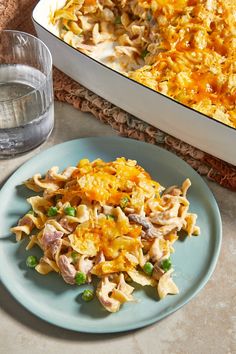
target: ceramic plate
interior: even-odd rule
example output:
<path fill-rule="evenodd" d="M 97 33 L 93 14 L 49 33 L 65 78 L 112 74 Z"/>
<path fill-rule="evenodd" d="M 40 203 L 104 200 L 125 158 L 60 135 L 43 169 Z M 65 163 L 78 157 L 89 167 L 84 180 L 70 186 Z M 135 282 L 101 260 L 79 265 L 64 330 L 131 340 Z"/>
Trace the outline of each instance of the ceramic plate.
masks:
<path fill-rule="evenodd" d="M 133 140 L 116 137 L 86 138 L 67 142 L 53 147 L 40 153 L 20 167 L 9 179 L 1 190 L 0 195 L 1 204 L 0 209 L 1 240 L 0 255 L 0 275 L 2 281 L 9 291 L 20 303 L 37 316 L 53 324 L 69 329 L 82 332 L 98 333 L 119 332 L 142 327 L 160 320 L 178 309 L 192 299 L 208 281 L 215 267 L 219 253 L 221 242 L 221 219 L 217 204 L 211 192 L 201 177 L 183 161 L 174 155 L 156 146 Z M 163 301 L 158 301 L 155 289 L 138 287 L 134 294 L 138 302 L 132 303 L 126 303 L 119 312 L 112 314 L 106 312 L 96 299 L 89 303 L 82 303 L 81 297 L 84 287 L 68 286 L 56 273 L 43 276 L 25 266 L 25 260 L 28 254 L 34 254 L 39 256 L 38 250 L 33 249 L 26 253 L 25 248 L 26 242 L 16 243 L 14 236 L 9 234 L 9 228 L 17 223 L 18 218 L 30 208 L 25 199 L 32 193 L 20 184 L 37 172 L 42 174 L 51 167 L 57 165 L 62 169 L 69 165 L 74 165 L 82 158 L 95 159 L 99 157 L 107 161 L 112 160 L 119 156 L 135 159 L 150 173 L 152 177 L 165 186 L 176 184 L 181 184 L 187 176 L 192 180 L 192 186 L 188 195 L 191 205 L 190 210 L 198 214 L 198 224 L 201 229 L 201 235 L 197 237 L 186 238 L 175 243 L 175 252 L 172 257 L 175 270 L 174 279 L 180 290 L 180 294 L 173 296 L 169 295 Z"/>

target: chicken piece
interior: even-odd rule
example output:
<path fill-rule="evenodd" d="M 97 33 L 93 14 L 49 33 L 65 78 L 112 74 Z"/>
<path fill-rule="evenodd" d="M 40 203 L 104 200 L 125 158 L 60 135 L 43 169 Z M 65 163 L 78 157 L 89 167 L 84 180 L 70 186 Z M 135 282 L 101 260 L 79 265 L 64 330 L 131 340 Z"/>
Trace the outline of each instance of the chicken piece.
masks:
<path fill-rule="evenodd" d="M 46 225 L 44 229 L 43 234 L 40 240 L 40 242 L 44 250 L 48 249 L 51 245 L 53 243 L 57 240 L 62 238 L 63 234 L 63 232 L 62 231 L 58 231 L 53 225 L 47 224 Z"/>
<path fill-rule="evenodd" d="M 156 262 L 154 265 L 152 276 L 152 278 L 158 281 L 163 275 L 165 273 L 163 269 L 158 266 L 159 262 Z"/>
<path fill-rule="evenodd" d="M 40 240 L 40 243 L 45 251 L 49 252 L 54 259 L 57 259 L 62 245 L 62 240 L 63 232 L 61 231 L 56 230 L 56 229 L 53 225 L 47 224 L 46 225 L 43 231 L 43 234 Z"/>
<path fill-rule="evenodd" d="M 56 239 L 50 246 L 50 250 L 51 254 L 54 259 L 57 259 L 62 245 L 62 239 Z"/>
<path fill-rule="evenodd" d="M 143 230 L 146 231 L 152 228 L 153 226 L 146 218 L 137 214 L 129 214 L 128 216 L 129 220 L 136 223 L 141 225 Z"/>
<path fill-rule="evenodd" d="M 149 240 L 155 238 L 162 238 L 162 233 L 160 232 L 159 231 L 157 228 L 153 227 L 152 228 L 146 231 L 144 236 L 142 237 L 145 238 L 147 240 Z"/>
<path fill-rule="evenodd" d="M 121 302 L 109 296 L 115 288 L 116 287 L 116 283 L 110 282 L 107 276 L 100 281 L 96 290 L 96 294 L 98 298 L 98 299 L 105 309 L 110 312 L 116 312 L 119 310 L 121 303 Z"/>
<path fill-rule="evenodd" d="M 144 239 L 149 240 L 150 240 L 154 238 L 162 238 L 162 234 L 159 230 L 159 229 L 153 226 L 151 227 L 153 228 L 148 229 L 145 233 L 143 237 Z"/>
<path fill-rule="evenodd" d="M 94 260 L 90 260 L 86 255 L 82 255 L 79 260 L 78 263 L 78 267 L 79 271 L 85 274 L 88 282 L 91 282 L 91 276 L 90 272 L 93 267 L 94 263 Z"/>
<path fill-rule="evenodd" d="M 131 222 L 134 222 L 141 225 L 143 230 L 141 234 L 141 237 L 145 239 L 155 238 L 156 237 L 158 238 L 162 236 L 158 229 L 156 229 L 153 225 L 149 220 L 149 219 L 145 217 L 138 214 L 129 214 L 128 217 Z"/>
<path fill-rule="evenodd" d="M 171 277 L 172 272 L 175 270 L 171 269 L 170 270 L 163 274 L 158 283 L 157 289 L 160 299 L 161 299 L 165 298 L 167 294 L 174 294 L 174 295 L 179 293 L 179 289 L 178 288 Z"/>
<path fill-rule="evenodd" d="M 65 255 L 61 255 L 58 260 L 58 266 L 60 270 L 62 276 L 65 282 L 72 285 L 73 284 L 75 284 L 75 279 L 76 271 L 75 267 L 71 264 L 70 264 L 69 260 Z"/>

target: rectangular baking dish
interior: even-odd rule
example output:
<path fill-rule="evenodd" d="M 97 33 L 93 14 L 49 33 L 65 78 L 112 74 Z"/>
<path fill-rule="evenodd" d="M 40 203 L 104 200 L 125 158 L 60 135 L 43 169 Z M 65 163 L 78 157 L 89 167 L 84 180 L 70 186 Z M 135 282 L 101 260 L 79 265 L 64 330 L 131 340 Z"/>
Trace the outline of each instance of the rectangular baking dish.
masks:
<path fill-rule="evenodd" d="M 236 166 L 236 129 L 232 128 L 182 104 L 131 79 L 125 76 L 83 53 L 70 46 L 58 37 L 57 29 L 49 23 L 49 16 L 52 11 L 63 6 L 66 0 L 40 0 L 34 9 L 32 17 L 38 37 L 49 47 L 53 58 L 54 65 L 73 79 L 103 98 L 133 115 L 173 136 L 178 138 L 202 150 Z"/>

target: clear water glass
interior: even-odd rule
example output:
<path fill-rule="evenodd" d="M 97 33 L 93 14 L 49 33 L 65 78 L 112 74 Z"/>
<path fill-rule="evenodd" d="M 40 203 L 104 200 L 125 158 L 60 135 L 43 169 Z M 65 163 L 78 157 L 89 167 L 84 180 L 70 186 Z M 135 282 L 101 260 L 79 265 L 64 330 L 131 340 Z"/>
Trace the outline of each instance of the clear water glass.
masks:
<path fill-rule="evenodd" d="M 54 123 L 54 106 L 53 95 L 52 72 L 52 57 L 47 47 L 42 41 L 31 35 L 23 32 L 7 30 L 0 33 L 0 158 L 6 158 L 31 150 L 46 140 L 52 131 Z"/>

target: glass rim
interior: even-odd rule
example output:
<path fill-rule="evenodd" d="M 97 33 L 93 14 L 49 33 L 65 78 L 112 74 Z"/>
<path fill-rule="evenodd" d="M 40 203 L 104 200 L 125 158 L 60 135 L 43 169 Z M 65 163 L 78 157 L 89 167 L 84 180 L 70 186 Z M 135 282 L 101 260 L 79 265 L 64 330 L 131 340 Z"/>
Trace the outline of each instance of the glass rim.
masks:
<path fill-rule="evenodd" d="M 49 71 L 45 76 L 45 77 L 36 88 L 32 87 L 32 91 L 29 92 L 19 97 L 11 99 L 0 100 L 0 105 L 3 103 L 16 101 L 21 100 L 21 99 L 31 95 L 35 92 L 39 90 L 41 86 L 43 86 L 50 76 L 51 76 L 52 72 L 52 68 L 53 64 L 51 52 L 50 51 L 46 44 L 40 39 L 37 37 L 29 33 L 22 31 L 6 29 L 0 32 L 0 36 L 5 33 L 17 33 L 25 35 L 32 38 L 38 42 L 45 48 L 47 53 L 48 53 L 50 63 L 49 64 Z M 0 64 L 1 66 L 1 62 Z"/>

